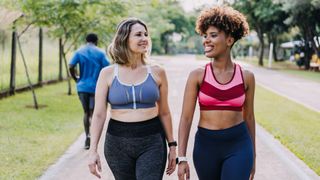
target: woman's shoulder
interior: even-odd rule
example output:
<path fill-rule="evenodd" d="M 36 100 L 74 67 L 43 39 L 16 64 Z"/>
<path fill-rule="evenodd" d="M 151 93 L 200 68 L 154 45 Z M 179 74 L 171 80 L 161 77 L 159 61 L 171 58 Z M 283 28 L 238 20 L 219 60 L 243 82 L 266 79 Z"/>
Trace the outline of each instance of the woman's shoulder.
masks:
<path fill-rule="evenodd" d="M 165 72 L 164 66 L 163 68 L 160 64 L 152 63 L 153 64 L 148 64 L 148 65 L 151 69 L 152 73 L 159 74 L 164 74 Z"/>
<path fill-rule="evenodd" d="M 253 72 L 252 72 L 249 70 L 242 67 L 241 68 L 244 78 L 254 78 L 254 76 Z"/>
<path fill-rule="evenodd" d="M 201 80 L 204 75 L 205 71 L 205 66 L 200 66 L 190 71 L 189 76 L 191 78 L 198 78 L 196 79 L 201 78 Z"/>
<path fill-rule="evenodd" d="M 247 83 L 245 84 L 250 84 L 255 82 L 255 78 L 253 73 L 249 70 L 245 69 L 242 68 L 243 77 L 245 82 Z"/>
<path fill-rule="evenodd" d="M 115 64 L 111 64 L 113 65 L 110 65 L 106 67 L 103 68 L 100 72 L 100 76 L 104 77 L 107 81 L 107 82 L 111 82 L 114 77 L 114 73 L 115 75 L 114 70 L 116 65 Z"/>
<path fill-rule="evenodd" d="M 110 65 L 103 68 L 102 67 L 101 73 L 110 73 L 114 71 L 115 64 L 110 64 Z"/>

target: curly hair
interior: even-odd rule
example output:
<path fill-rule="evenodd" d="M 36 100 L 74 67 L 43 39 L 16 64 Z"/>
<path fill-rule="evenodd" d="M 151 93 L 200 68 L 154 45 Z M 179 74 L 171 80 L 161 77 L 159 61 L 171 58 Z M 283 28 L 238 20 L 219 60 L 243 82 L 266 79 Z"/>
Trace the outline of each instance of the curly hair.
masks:
<path fill-rule="evenodd" d="M 210 27 L 208 26 L 213 26 L 223 31 L 228 35 L 231 35 L 235 40 L 235 42 L 245 36 L 249 33 L 249 26 L 245 16 L 243 14 L 229 6 L 215 6 L 211 8 L 203 10 L 198 17 L 196 23 L 196 29 L 195 27 L 196 32 L 200 34 L 201 35 L 205 34 L 206 30 Z"/>

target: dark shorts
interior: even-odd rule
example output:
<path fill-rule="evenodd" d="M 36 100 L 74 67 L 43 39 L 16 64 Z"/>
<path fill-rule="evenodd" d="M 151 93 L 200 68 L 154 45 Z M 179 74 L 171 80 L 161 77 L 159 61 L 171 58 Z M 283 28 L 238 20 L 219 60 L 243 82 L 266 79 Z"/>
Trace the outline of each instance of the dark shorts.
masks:
<path fill-rule="evenodd" d="M 89 112 L 91 109 L 91 112 L 94 108 L 94 97 L 95 95 L 91 93 L 79 92 L 78 91 L 78 95 L 82 105 L 84 112 Z"/>

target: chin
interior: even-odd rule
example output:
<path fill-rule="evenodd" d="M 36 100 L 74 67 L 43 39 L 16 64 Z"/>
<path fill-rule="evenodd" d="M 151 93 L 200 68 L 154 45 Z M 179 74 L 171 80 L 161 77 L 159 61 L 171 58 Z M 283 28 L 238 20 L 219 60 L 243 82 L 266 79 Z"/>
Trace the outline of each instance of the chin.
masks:
<path fill-rule="evenodd" d="M 214 54 L 208 53 L 203 54 L 208 58 L 214 58 L 216 56 L 212 55 Z"/>

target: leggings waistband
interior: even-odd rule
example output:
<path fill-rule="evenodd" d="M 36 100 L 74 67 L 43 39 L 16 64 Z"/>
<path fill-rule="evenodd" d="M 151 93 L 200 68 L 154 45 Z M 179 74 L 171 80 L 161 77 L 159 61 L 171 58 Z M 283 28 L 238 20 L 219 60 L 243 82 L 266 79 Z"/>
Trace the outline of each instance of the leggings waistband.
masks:
<path fill-rule="evenodd" d="M 163 131 L 163 128 L 159 117 L 157 116 L 151 119 L 139 122 L 122 122 L 114 119 L 110 119 L 107 130 L 107 134 L 108 133 L 115 136 L 124 137 L 141 137 L 164 132 Z"/>
<path fill-rule="evenodd" d="M 211 138 L 215 140 L 232 140 L 242 138 L 245 136 L 249 136 L 249 132 L 245 122 L 241 122 L 240 124 L 233 126 L 232 127 L 220 130 L 212 130 L 201 127 L 198 127 L 198 134 L 204 136 Z"/>

